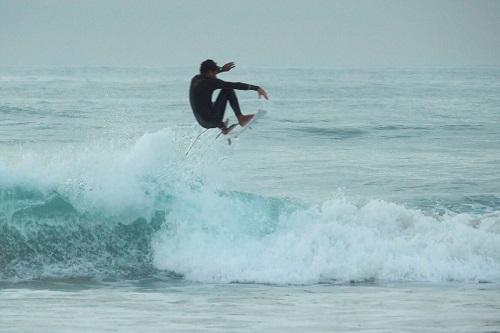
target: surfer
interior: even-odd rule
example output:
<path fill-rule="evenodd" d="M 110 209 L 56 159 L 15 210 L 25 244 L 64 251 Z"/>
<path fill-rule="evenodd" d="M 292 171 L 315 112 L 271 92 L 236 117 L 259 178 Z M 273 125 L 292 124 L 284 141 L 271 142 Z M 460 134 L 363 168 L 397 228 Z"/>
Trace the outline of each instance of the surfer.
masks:
<path fill-rule="evenodd" d="M 268 98 L 266 91 L 259 86 L 238 82 L 227 82 L 217 78 L 217 74 L 229 71 L 236 66 L 233 62 L 228 63 L 220 67 L 212 60 L 209 59 L 202 62 L 200 66 L 200 73 L 192 78 L 190 88 L 190 102 L 195 118 L 202 127 L 207 128 L 220 128 L 223 134 L 227 134 L 230 130 L 227 120 L 223 121 L 225 111 L 228 101 L 238 120 L 239 126 L 245 126 L 252 118 L 254 114 L 244 115 L 242 114 L 236 94 L 234 90 L 252 90 L 257 91 L 259 97 Z M 213 91 L 220 89 L 218 96 L 214 102 L 212 102 Z"/>

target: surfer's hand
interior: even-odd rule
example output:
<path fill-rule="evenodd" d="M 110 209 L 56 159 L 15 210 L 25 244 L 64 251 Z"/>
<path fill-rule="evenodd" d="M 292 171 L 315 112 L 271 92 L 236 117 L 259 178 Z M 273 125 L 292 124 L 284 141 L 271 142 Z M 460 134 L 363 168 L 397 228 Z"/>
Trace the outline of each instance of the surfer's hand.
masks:
<path fill-rule="evenodd" d="M 269 99 L 267 93 L 264 89 L 260 88 L 259 88 L 257 92 L 258 92 L 258 96 L 259 98 L 263 97 L 267 100 Z"/>
<path fill-rule="evenodd" d="M 221 72 L 225 72 L 229 71 L 235 67 L 235 66 L 234 62 L 229 62 L 222 66 L 221 71 Z"/>

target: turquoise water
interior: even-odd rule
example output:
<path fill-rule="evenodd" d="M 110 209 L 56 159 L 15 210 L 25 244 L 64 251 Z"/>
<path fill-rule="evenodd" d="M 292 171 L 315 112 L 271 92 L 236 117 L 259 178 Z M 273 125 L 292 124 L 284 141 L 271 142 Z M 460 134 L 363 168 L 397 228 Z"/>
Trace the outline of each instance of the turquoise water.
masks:
<path fill-rule="evenodd" d="M 186 150 L 201 130 L 195 123 L 187 101 L 187 90 L 194 68 L 105 68 L 0 68 L 0 309 L 7 311 L 5 332 L 16 326 L 13 313 L 28 305 L 40 313 L 33 325 L 51 325 L 51 314 L 42 309 L 36 301 L 58 304 L 74 297 L 82 301 L 71 307 L 87 306 L 117 313 L 108 321 L 100 321 L 97 327 L 116 328 L 123 308 L 107 308 L 100 303 L 119 304 L 121 295 L 135 299 L 129 310 L 135 313 L 153 299 L 164 305 L 179 301 L 184 309 L 204 312 L 196 328 L 210 327 L 212 314 L 197 305 L 213 303 L 223 312 L 238 304 L 251 306 L 240 299 L 250 290 L 266 300 L 256 302 L 250 323 L 262 319 L 262 327 L 221 317 L 219 330 L 291 329 L 286 325 L 270 326 L 262 311 L 268 305 L 283 318 L 304 310 L 317 325 L 317 330 L 382 329 L 383 312 L 370 317 L 359 303 L 369 291 L 372 303 L 394 297 L 394 304 L 385 308 L 389 314 L 409 319 L 390 324 L 395 332 L 412 326 L 411 320 L 431 320 L 432 312 L 417 310 L 435 306 L 434 294 L 450 304 L 463 296 L 465 308 L 432 327 L 418 329 L 499 330 L 499 323 L 487 312 L 500 309 L 500 68 L 357 69 L 239 69 L 222 77 L 262 85 L 270 94 L 270 102 L 258 100 L 253 92 L 238 92 L 245 113 L 261 108 L 270 111 L 264 119 L 230 146 L 216 137 L 216 131 L 204 133 L 186 158 Z M 346 297 L 347 310 L 365 312 L 368 323 L 356 327 L 360 319 L 350 316 L 345 327 L 331 317 L 339 306 L 337 297 Z M 55 330 L 88 330 L 86 322 L 72 327 L 52 325 Z M 164 309 L 173 316 L 169 324 L 186 320 L 170 307 Z M 459 314 L 467 313 L 469 326 L 460 324 Z M 308 323 L 306 315 L 295 328 L 301 331 Z M 165 327 L 175 330 L 194 328 L 174 325 Z M 186 304 L 171 295 L 174 288 Z M 408 292 L 419 296 L 409 302 Z M 19 328 L 30 332 L 30 323 Z M 484 317 L 470 314 L 481 310 Z M 309 287 L 315 296 L 306 296 Z"/>

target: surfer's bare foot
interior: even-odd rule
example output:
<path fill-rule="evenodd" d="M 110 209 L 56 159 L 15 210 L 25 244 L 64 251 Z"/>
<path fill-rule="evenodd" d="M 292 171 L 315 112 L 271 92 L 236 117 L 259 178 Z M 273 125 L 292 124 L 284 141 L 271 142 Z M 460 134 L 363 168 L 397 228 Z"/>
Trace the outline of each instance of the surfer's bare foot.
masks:
<path fill-rule="evenodd" d="M 255 116 L 252 114 L 248 115 L 242 115 L 238 117 L 238 121 L 240 126 L 244 126 Z"/>

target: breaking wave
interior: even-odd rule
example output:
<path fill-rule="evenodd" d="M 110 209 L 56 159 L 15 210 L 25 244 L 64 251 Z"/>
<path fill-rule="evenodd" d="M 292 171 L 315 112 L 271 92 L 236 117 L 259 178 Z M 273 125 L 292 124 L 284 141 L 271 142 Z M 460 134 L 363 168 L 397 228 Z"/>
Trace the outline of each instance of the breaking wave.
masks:
<path fill-rule="evenodd" d="M 208 180 L 218 176 L 220 159 L 228 151 L 219 152 L 217 147 L 200 146 L 198 150 L 212 152 L 199 158 L 185 158 L 184 151 L 192 137 L 182 137 L 172 130 L 162 130 L 139 138 L 136 142 L 118 147 L 111 145 L 69 151 L 19 154 L 0 158 L 0 280 L 89 277 L 95 279 L 143 278 L 164 272 L 190 281 L 213 282 L 247 282 L 295 284 L 377 280 L 394 281 L 500 281 L 500 215 L 494 212 L 487 214 L 448 214 L 434 215 L 381 200 L 355 200 L 338 193 L 325 202 L 313 205 L 292 200 L 224 190 Z M 214 157 L 207 163 L 208 155 Z"/>

